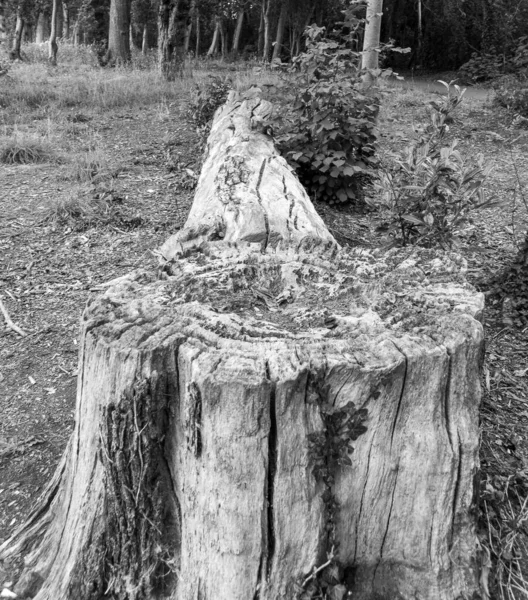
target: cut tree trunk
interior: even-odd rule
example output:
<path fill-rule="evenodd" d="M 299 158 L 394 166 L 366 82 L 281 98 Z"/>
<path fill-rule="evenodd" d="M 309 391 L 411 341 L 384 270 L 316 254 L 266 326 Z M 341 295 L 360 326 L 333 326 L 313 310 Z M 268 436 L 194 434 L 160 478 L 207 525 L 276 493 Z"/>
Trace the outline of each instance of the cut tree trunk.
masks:
<path fill-rule="evenodd" d="M 296 177 L 260 128 L 272 108 L 257 98 L 242 100 L 233 93 L 214 120 L 195 199 L 185 227 L 160 247 L 160 272 L 139 271 L 112 282 L 106 292 L 87 307 L 83 319 L 75 429 L 59 468 L 29 520 L 0 549 L 0 560 L 24 565 L 14 592 L 40 600 L 172 598 L 176 600 L 268 600 L 314 598 L 322 590 L 340 599 L 349 591 L 356 600 L 433 599 L 473 598 L 478 589 L 475 489 L 478 461 L 479 362 L 482 348 L 482 296 L 463 280 L 463 262 L 456 255 L 417 249 L 411 257 L 398 251 L 340 250 Z M 344 448 L 353 443 L 355 450 L 350 462 Z"/>

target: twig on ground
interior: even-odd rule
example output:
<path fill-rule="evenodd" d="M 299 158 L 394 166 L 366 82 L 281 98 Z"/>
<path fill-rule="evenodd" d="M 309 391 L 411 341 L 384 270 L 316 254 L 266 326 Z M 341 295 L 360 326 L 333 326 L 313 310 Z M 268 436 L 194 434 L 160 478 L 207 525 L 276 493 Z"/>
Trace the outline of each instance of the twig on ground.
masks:
<path fill-rule="evenodd" d="M 0 299 L 0 309 L 3 314 L 3 315 L 8 326 L 8 327 L 23 337 L 27 335 L 22 329 L 15 324 L 14 324 L 9 315 L 3 303 L 1 297 Z"/>

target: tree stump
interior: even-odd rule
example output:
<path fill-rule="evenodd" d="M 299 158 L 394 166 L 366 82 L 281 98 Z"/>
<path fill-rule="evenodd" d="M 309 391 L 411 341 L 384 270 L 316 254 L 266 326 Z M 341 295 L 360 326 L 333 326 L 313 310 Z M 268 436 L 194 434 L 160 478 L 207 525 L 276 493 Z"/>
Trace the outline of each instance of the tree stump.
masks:
<path fill-rule="evenodd" d="M 136 272 L 120 279 L 86 308 L 83 319 L 75 429 L 57 472 L 27 522 L 0 549 L 0 559 L 13 565 L 24 558 L 16 593 L 41 600 L 173 598 L 179 600 L 270 600 L 317 597 L 366 599 L 446 599 L 478 597 L 475 503 L 478 450 L 479 367 L 483 334 L 479 320 L 484 298 L 463 280 L 464 263 L 457 255 L 422 249 L 399 251 L 340 250 L 314 209 L 300 183 L 259 126 L 271 107 L 259 99 L 242 100 L 233 94 L 215 119 L 194 203 L 185 227 L 159 249 L 163 267 L 159 273 Z"/>

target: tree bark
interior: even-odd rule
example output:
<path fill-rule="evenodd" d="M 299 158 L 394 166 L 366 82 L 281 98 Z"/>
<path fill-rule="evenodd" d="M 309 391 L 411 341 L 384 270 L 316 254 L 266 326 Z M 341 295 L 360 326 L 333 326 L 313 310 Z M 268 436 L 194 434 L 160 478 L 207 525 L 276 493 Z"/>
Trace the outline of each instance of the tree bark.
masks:
<path fill-rule="evenodd" d="M 217 53 L 218 46 L 220 39 L 221 17 L 215 16 L 215 27 L 211 44 L 207 53 L 208 58 L 212 56 Z"/>
<path fill-rule="evenodd" d="M 243 8 L 238 12 L 235 30 L 233 38 L 232 51 L 234 56 L 238 55 L 239 50 L 240 40 L 244 19 L 245 9 Z"/>
<path fill-rule="evenodd" d="M 184 54 L 187 55 L 189 51 L 190 46 L 190 42 L 193 26 L 193 22 L 195 18 L 196 8 L 196 0 L 192 0 L 187 25 L 185 29 L 184 42 Z"/>
<path fill-rule="evenodd" d="M 201 35 L 200 14 L 198 8 L 196 11 L 196 38 L 195 55 L 197 58 L 200 54 L 201 44 Z"/>
<path fill-rule="evenodd" d="M 40 44 L 44 43 L 48 35 L 48 18 L 43 11 L 39 11 L 36 28 L 36 32 L 35 43 Z"/>
<path fill-rule="evenodd" d="M 272 61 L 280 60 L 280 56 L 281 52 L 284 33 L 289 8 L 289 4 L 288 0 L 283 0 L 282 2 L 281 9 L 277 26 L 277 31 L 276 36 L 275 45 L 273 50 Z"/>
<path fill-rule="evenodd" d="M 58 49 L 57 40 L 57 27 L 59 15 L 58 11 L 59 5 L 59 0 L 53 0 L 52 6 L 51 27 L 49 42 L 49 46 L 48 59 L 49 63 L 53 66 L 57 66 L 57 53 Z"/>
<path fill-rule="evenodd" d="M 146 22 L 143 26 L 142 39 L 142 44 L 141 51 L 144 56 L 148 53 L 149 48 L 148 39 L 148 26 Z"/>
<path fill-rule="evenodd" d="M 10 52 L 10 58 L 13 60 L 21 60 L 21 47 L 23 31 L 24 31 L 25 20 L 21 16 L 20 7 L 17 12 L 15 31 L 12 48 Z"/>
<path fill-rule="evenodd" d="M 364 39 L 363 45 L 362 64 L 362 69 L 373 70 L 378 69 L 379 57 L 379 48 L 381 25 L 383 6 L 383 0 L 368 0 Z M 371 73 L 367 73 L 367 78 L 369 81 L 375 78 Z"/>
<path fill-rule="evenodd" d="M 130 0 L 111 0 L 110 5 L 110 18 L 108 42 L 107 63 L 112 64 L 118 63 L 123 64 L 129 63 L 131 58 L 130 38 L 131 4 Z"/>
<path fill-rule="evenodd" d="M 63 15 L 63 38 L 69 41 L 70 37 L 70 12 L 67 4 L 64 0 L 62 3 Z"/>
<path fill-rule="evenodd" d="M 6 38 L 5 17 L 5 4 L 4 0 L 0 0 L 0 44 L 5 44 L 6 42 Z"/>
<path fill-rule="evenodd" d="M 260 130 L 270 113 L 271 105 L 258 99 L 242 101 L 234 93 L 214 120 L 195 199 L 185 227 L 160 247 L 160 273 L 140 271 L 120 278 L 86 308 L 83 319 L 75 429 L 59 468 L 29 520 L 0 549 L 0 560 L 23 560 L 23 570 L 14 592 L 41 600 L 112 598 L 141 600 L 160 596 L 180 600 L 289 600 L 325 584 L 330 573 L 320 568 L 330 559 L 340 592 L 361 600 L 473 597 L 477 590 L 474 478 L 478 465 L 479 364 L 482 341 L 481 313 L 484 297 L 463 281 L 461 260 L 455 255 L 416 250 L 412 259 L 394 250 L 385 255 L 363 250 L 340 251 L 291 169 Z M 349 464 L 337 465 L 326 448 L 341 442 L 343 427 L 356 449 Z M 366 431 L 346 429 L 359 414 L 366 416 Z"/>
<path fill-rule="evenodd" d="M 263 0 L 263 14 L 264 28 L 263 37 L 264 35 L 263 44 L 263 49 L 262 58 L 264 62 L 268 62 L 270 60 L 271 44 L 271 0 Z"/>
<path fill-rule="evenodd" d="M 160 0 L 158 10 L 158 62 L 160 71 L 167 80 L 173 80 L 177 77 L 181 76 L 185 57 L 183 51 L 185 32 L 188 23 L 189 13 L 189 0 Z"/>

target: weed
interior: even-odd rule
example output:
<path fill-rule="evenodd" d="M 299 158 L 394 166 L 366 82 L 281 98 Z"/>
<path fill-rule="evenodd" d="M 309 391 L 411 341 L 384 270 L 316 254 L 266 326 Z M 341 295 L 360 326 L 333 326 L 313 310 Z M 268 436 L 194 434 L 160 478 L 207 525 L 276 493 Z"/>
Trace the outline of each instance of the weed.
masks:
<path fill-rule="evenodd" d="M 62 179 L 79 183 L 91 182 L 98 178 L 100 179 L 106 168 L 107 161 L 103 152 L 98 149 L 91 149 L 88 152 L 77 154 L 67 167 L 65 171 L 62 175 Z"/>
<path fill-rule="evenodd" d="M 191 94 L 191 100 L 188 111 L 189 120 L 195 125 L 198 131 L 203 132 L 204 130 L 208 131 L 209 126 L 217 109 L 225 103 L 229 92 L 232 88 L 232 81 L 230 77 L 210 76 L 206 82 L 201 84 L 196 84 Z"/>
<path fill-rule="evenodd" d="M 364 86 L 358 66 L 358 54 L 347 47 L 346 43 L 329 40 L 324 37 L 324 28 L 314 26 L 307 29 L 307 50 L 294 61 L 292 76 L 296 79 L 294 85 L 289 82 L 283 86 L 286 98 L 292 107 L 288 118 L 277 118 L 282 130 L 277 140 L 280 151 L 297 172 L 302 183 L 316 199 L 334 203 L 343 203 L 362 198 L 361 182 L 372 175 L 377 162 L 374 156 L 375 128 L 379 105 L 378 98 L 363 90 Z"/>
<path fill-rule="evenodd" d="M 464 90 L 441 81 L 446 86 L 448 93 L 442 100 L 431 102 L 430 121 L 420 132 L 419 139 L 401 151 L 387 154 L 382 165 L 381 174 L 374 186 L 381 196 L 370 202 L 373 208 L 383 208 L 386 222 L 381 229 L 393 237 L 394 243 L 404 245 L 414 243 L 426 246 L 451 247 L 459 236 L 472 210 L 492 206 L 491 202 L 485 200 L 482 186 L 489 172 L 483 163 L 482 157 L 466 160 L 457 148 L 457 141 L 444 145 L 450 122 L 454 119 L 452 114 L 462 101 Z"/>
<path fill-rule="evenodd" d="M 47 162 L 53 160 L 55 157 L 48 142 L 37 136 L 16 132 L 10 137 L 0 137 L 0 163 L 9 164 L 23 164 Z"/>
<path fill-rule="evenodd" d="M 312 433 L 308 437 L 308 446 L 313 475 L 317 482 L 322 484 L 324 489 L 322 497 L 325 509 L 325 524 L 326 536 L 325 545 L 327 561 L 318 567 L 307 577 L 296 585 L 297 600 L 313 600 L 317 598 L 331 598 L 342 599 L 350 593 L 344 582 L 346 570 L 335 560 L 339 544 L 336 535 L 336 524 L 339 505 L 333 491 L 338 469 L 352 465 L 350 457 L 354 450 L 352 443 L 367 431 L 364 424 L 368 416 L 366 409 L 357 409 L 352 401 L 341 407 L 335 407 L 329 399 L 329 390 L 327 386 L 322 386 L 317 382 L 312 382 L 313 390 L 318 398 L 323 425 L 322 431 Z"/>

